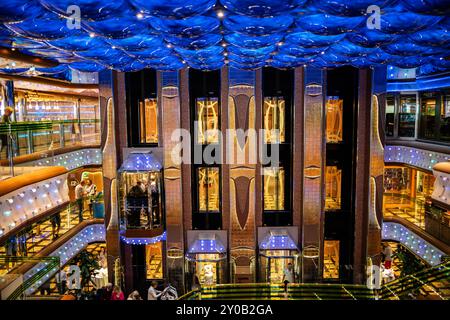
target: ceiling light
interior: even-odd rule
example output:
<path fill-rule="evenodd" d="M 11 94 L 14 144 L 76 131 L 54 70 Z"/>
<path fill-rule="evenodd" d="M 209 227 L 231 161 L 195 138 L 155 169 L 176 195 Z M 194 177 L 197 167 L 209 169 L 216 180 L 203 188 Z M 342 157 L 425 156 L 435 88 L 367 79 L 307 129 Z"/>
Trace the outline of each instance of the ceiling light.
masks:
<path fill-rule="evenodd" d="M 223 11 L 222 10 L 218 10 L 217 13 L 217 17 L 219 18 L 223 18 L 225 15 Z"/>

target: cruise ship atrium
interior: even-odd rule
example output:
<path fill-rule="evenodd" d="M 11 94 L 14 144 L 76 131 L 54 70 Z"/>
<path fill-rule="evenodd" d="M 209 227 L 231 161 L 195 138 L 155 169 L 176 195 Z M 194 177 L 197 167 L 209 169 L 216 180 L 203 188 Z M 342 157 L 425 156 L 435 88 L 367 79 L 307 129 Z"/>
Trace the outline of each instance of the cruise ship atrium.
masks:
<path fill-rule="evenodd" d="M 18 0 L 1 0 L 0 13 L 0 300 L 118 300 L 221 300 L 448 300 L 450 296 L 450 0 Z"/>

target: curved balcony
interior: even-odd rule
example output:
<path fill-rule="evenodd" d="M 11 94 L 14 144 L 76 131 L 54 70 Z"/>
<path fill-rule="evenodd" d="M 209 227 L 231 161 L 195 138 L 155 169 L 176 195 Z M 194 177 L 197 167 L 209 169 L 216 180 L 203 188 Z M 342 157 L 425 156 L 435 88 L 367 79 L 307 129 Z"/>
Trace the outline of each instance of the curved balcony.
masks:
<path fill-rule="evenodd" d="M 31 220 L 38 219 L 50 214 L 70 203 L 67 182 L 68 172 L 66 168 L 59 166 L 35 170 L 31 172 L 5 180 L 0 183 L 0 240 L 6 238 L 8 234 L 21 227 Z"/>
<path fill-rule="evenodd" d="M 0 179 L 5 179 L 32 171 L 37 167 L 43 167 L 59 165 L 66 167 L 68 170 L 87 165 L 101 165 L 100 137 L 99 120 L 78 120 L 44 121 L 36 122 L 15 122 L 7 124 L 0 124 L 0 134 L 2 146 L 0 150 Z"/>

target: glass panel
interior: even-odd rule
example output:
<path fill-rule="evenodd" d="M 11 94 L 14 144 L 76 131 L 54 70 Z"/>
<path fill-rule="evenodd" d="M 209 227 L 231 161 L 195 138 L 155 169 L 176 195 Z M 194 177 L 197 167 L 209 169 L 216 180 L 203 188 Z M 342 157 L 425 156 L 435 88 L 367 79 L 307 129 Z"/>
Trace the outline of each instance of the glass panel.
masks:
<path fill-rule="evenodd" d="M 201 285 L 212 285 L 218 283 L 217 279 L 218 269 L 219 264 L 215 261 L 219 260 L 219 254 L 197 254 L 196 270 L 196 274 Z"/>
<path fill-rule="evenodd" d="M 402 137 L 414 137 L 415 133 L 416 106 L 416 95 L 402 95 L 400 98 L 399 122 L 398 135 Z"/>
<path fill-rule="evenodd" d="M 219 202 L 220 204 L 219 191 L 220 184 L 219 177 L 219 168 L 198 168 L 198 191 L 199 211 L 219 211 Z"/>
<path fill-rule="evenodd" d="M 395 136 L 394 135 L 394 124 L 395 104 L 395 100 L 394 96 L 390 95 L 386 97 L 386 136 L 391 137 Z"/>
<path fill-rule="evenodd" d="M 327 124 L 326 131 L 327 143 L 337 143 L 342 142 L 342 136 L 343 114 L 343 100 L 336 97 L 328 97 L 326 105 L 326 118 Z"/>
<path fill-rule="evenodd" d="M 323 277 L 326 279 L 339 279 L 339 247 L 340 243 L 339 240 L 324 240 L 324 264 Z"/>
<path fill-rule="evenodd" d="M 219 122 L 219 107 L 217 98 L 196 98 L 197 120 L 197 143 L 204 144 L 215 143 L 219 143 L 219 134 L 218 130 L 220 129 Z"/>
<path fill-rule="evenodd" d="M 342 171 L 335 166 L 326 166 L 326 193 L 325 210 L 336 210 L 341 208 L 341 175 Z"/>
<path fill-rule="evenodd" d="M 141 143 L 153 143 L 158 144 L 158 114 L 157 103 L 156 99 L 145 99 L 144 102 L 140 101 L 140 139 Z"/>
<path fill-rule="evenodd" d="M 269 167 L 263 169 L 264 179 L 264 210 L 272 211 L 275 210 L 284 210 L 285 208 L 284 204 L 285 196 L 284 192 L 285 172 L 284 168 L 280 167 Z"/>
<path fill-rule="evenodd" d="M 271 283 L 275 283 L 279 284 L 283 282 L 284 271 L 288 268 L 288 264 L 290 263 L 294 265 L 294 258 L 288 256 L 292 255 L 289 250 L 267 250 L 267 256 L 270 257 L 268 260 L 270 262 L 268 275 L 268 281 Z"/>
<path fill-rule="evenodd" d="M 163 271 L 162 248 L 162 242 L 157 242 L 157 243 L 146 245 L 146 269 L 147 279 L 163 279 Z"/>
<path fill-rule="evenodd" d="M 450 141 L 450 95 L 445 95 L 443 101 L 440 114 L 440 140 L 446 141 Z"/>
<path fill-rule="evenodd" d="M 265 143 L 285 143 L 285 102 L 284 98 L 280 97 L 264 97 L 264 117 Z"/>
<path fill-rule="evenodd" d="M 420 121 L 421 129 L 421 138 L 430 139 L 434 138 L 435 119 L 436 103 L 436 98 L 431 96 L 432 95 L 426 96 L 424 95 L 421 100 L 421 123 Z"/>

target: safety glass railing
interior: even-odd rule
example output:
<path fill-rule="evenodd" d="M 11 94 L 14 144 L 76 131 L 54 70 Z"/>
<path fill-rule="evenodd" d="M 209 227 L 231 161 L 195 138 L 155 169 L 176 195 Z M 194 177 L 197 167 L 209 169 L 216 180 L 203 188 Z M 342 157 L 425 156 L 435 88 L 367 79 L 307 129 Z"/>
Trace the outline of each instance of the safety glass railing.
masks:
<path fill-rule="evenodd" d="M 29 277 L 24 279 L 22 275 L 18 274 L 14 281 L 9 280 L 10 277 L 0 276 L 0 281 L 5 283 L 6 288 L 2 289 L 12 292 L 1 298 L 8 300 L 16 300 L 24 297 L 25 291 L 37 284 L 40 284 L 48 280 L 48 274 L 58 270 L 60 266 L 60 258 L 52 256 L 46 257 L 22 257 L 0 256 L 0 263 L 13 262 L 23 264 L 27 263 L 40 265 L 39 271 Z"/>
<path fill-rule="evenodd" d="M 441 264 L 398 279 L 382 285 L 379 290 L 373 290 L 364 285 L 340 284 L 308 283 L 301 283 L 289 284 L 286 292 L 282 284 L 257 283 L 245 284 L 221 284 L 210 286 L 202 286 L 201 288 L 191 291 L 180 297 L 180 300 L 235 300 L 239 299 L 260 300 L 275 300 L 279 299 L 306 300 L 372 300 L 376 299 L 380 300 L 399 299 L 403 296 L 409 293 L 420 289 L 431 284 L 450 282 L 450 261 L 446 261 Z M 439 293 L 439 286 L 434 286 L 437 295 L 446 300 L 448 296 Z"/>
<path fill-rule="evenodd" d="M 104 219 L 104 205 L 102 196 L 87 197 L 83 200 L 85 204 L 80 212 L 79 202 L 73 202 L 69 204 L 59 212 L 43 219 L 24 228 L 17 233 L 8 237 L 6 241 L 0 244 L 0 255 L 7 257 L 11 257 L 13 259 L 7 259 L 0 263 L 0 276 L 10 273 L 14 273 L 17 268 L 22 264 L 23 259 L 37 255 L 44 249 L 62 237 L 63 235 L 77 226 L 84 220 L 97 219 Z"/>
<path fill-rule="evenodd" d="M 55 155 L 59 154 L 65 148 L 88 146 L 95 146 L 100 144 L 100 124 L 99 120 L 81 119 L 83 120 L 72 120 L 50 121 L 0 123 L 0 179 L 4 179 L 27 172 L 36 166 L 53 166 L 56 160 Z"/>

